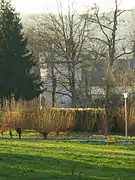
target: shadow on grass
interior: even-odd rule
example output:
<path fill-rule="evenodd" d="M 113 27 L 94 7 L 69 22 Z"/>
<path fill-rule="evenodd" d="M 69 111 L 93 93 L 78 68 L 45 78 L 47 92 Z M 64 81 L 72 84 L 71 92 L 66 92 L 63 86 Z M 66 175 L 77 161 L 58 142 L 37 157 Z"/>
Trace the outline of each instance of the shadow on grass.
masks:
<path fill-rule="evenodd" d="M 24 154 L 19 154 L 1 153 L 0 156 L 0 180 L 5 180 L 3 179 L 10 180 L 45 180 L 43 179 L 52 180 L 83 180 L 81 179 L 88 180 L 128 180 L 126 179 L 134 180 L 134 176 L 135 174 L 134 170 L 121 168 L 111 168 L 104 165 L 94 165 L 89 162 L 89 164 L 84 162 L 76 162 L 72 160 L 66 160 L 57 158 L 49 157 L 44 157 L 32 155 Z M 76 166 L 75 170 L 74 175 L 72 175 L 73 167 Z"/>
<path fill-rule="evenodd" d="M 134 152 L 135 150 L 135 144 L 109 144 L 105 145 L 96 143 L 81 143 L 65 142 L 63 145 L 63 142 L 38 140 L 25 140 L 23 139 L 19 140 L 13 139 L 11 140 L 8 139 L 1 141 L 0 148 L 2 151 L 5 147 L 8 149 L 12 151 L 14 151 L 14 149 L 15 147 L 17 152 L 19 150 L 16 148 L 22 148 L 25 150 L 23 151 L 31 150 L 34 152 L 39 151 L 37 152 L 41 151 L 45 153 L 48 151 L 55 152 L 56 155 L 58 152 L 63 154 L 65 152 L 68 154 L 74 155 L 76 156 L 77 154 L 83 157 L 91 156 L 91 154 L 101 158 L 110 157 L 108 158 L 115 157 L 113 158 L 117 157 L 122 160 L 123 158 L 127 156 L 135 158 L 133 155 L 135 154 Z M 86 148 L 83 148 L 83 144 L 87 145 Z M 78 145 L 82 147 L 82 149 L 77 147 Z M 103 151 L 101 151 L 101 148 L 103 148 Z M 95 148 L 95 144 L 96 146 L 98 148 Z M 125 150 L 121 152 L 120 150 Z M 81 150 L 83 150 L 82 152 L 81 154 Z M 133 153 L 131 152 L 132 150 L 133 152 Z M 125 151 L 128 150 L 130 151 Z M 51 147 L 50 145 L 51 143 Z M 115 148 L 116 146 L 116 150 Z M 85 156 L 84 154 L 85 152 Z"/>

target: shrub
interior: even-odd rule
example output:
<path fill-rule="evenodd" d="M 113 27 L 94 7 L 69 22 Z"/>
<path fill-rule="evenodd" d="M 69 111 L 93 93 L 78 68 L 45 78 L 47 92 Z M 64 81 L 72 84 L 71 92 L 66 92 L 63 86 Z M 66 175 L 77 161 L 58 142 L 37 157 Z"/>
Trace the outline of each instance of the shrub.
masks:
<path fill-rule="evenodd" d="M 21 137 L 21 133 L 22 119 L 21 117 L 22 111 L 21 109 L 13 110 L 9 109 L 11 108 L 7 108 L 3 110 L 1 118 L 1 133 L 3 136 L 3 132 L 6 130 L 9 130 L 10 139 L 11 138 L 13 137 L 12 130 L 12 129 L 16 129 L 17 134 L 18 133 L 20 139 Z M 19 129 L 21 130 L 18 130 Z"/>
<path fill-rule="evenodd" d="M 87 132 L 89 134 L 90 132 L 101 131 L 102 127 L 102 125 L 104 117 L 104 110 L 102 109 L 97 109 L 87 108 L 83 109 L 79 108 L 81 109 L 76 109 L 76 120 L 77 124 L 76 126 L 76 130 L 83 131 Z"/>
<path fill-rule="evenodd" d="M 38 132 L 44 136 L 44 138 L 47 138 L 47 135 L 51 132 L 58 132 L 62 131 L 67 132 L 65 131 L 70 131 L 70 129 L 72 129 L 75 124 L 74 121 L 74 113 L 70 111 L 67 111 L 63 109 L 53 108 L 54 109 L 49 109 L 45 108 L 47 109 L 37 110 L 39 109 L 27 110 L 23 111 L 22 113 L 23 125 L 22 123 L 23 128 L 32 129 Z"/>
<path fill-rule="evenodd" d="M 100 132 L 101 134 L 105 134 L 105 127 L 104 122 L 105 116 L 104 109 L 80 108 L 47 108 L 39 110 L 40 109 L 27 109 L 23 108 L 25 109 L 18 109 L 14 110 L 6 109 L 1 113 L 0 118 L 0 125 L 2 130 L 8 129 L 10 131 L 15 128 L 19 136 L 20 139 L 21 137 L 21 130 L 20 128 L 32 130 L 39 132 L 45 138 L 47 138 L 47 135 L 51 132 L 56 132 L 58 136 L 59 132 L 67 132 L 68 135 L 71 131 L 78 131 L 87 132 L 88 138 L 90 134 L 91 133 Z M 122 111 L 110 113 L 110 119 L 108 120 L 109 128 L 109 132 L 112 133 L 124 133 L 124 129 L 125 121 L 124 114 L 125 112 L 123 107 L 121 110 Z M 131 135 L 135 134 L 135 110 L 134 108 L 130 108 L 128 112 L 128 131 Z M 11 131 L 10 134 L 12 136 Z"/>

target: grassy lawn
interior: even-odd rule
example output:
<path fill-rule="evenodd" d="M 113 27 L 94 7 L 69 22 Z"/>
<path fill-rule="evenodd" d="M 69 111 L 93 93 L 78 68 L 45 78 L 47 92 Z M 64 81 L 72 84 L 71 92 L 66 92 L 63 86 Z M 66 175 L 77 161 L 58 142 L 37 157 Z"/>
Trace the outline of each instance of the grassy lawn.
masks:
<path fill-rule="evenodd" d="M 28 140 L 0 140 L 0 180 L 56 180 L 80 180 L 84 179 L 93 180 L 135 180 L 135 145 L 131 144 L 121 144 L 103 145 L 99 144 L 71 143 L 58 142 L 54 141 L 34 140 L 36 141 Z"/>
<path fill-rule="evenodd" d="M 87 133 L 85 132 L 79 133 L 75 132 L 71 132 L 69 136 L 67 136 L 67 133 L 60 132 L 58 137 L 57 137 L 55 132 L 53 133 L 49 133 L 48 137 L 46 138 L 51 139 L 73 139 L 71 138 L 76 139 L 86 139 L 87 141 Z M 32 130 L 24 130 L 23 128 L 22 133 L 22 138 L 27 139 L 43 139 L 43 136 L 37 132 L 36 132 Z M 105 136 L 103 135 L 93 134 L 88 138 L 93 139 L 105 139 Z M 125 138 L 124 136 L 118 135 L 110 135 L 114 137 L 115 137 L 116 140 L 124 140 Z M 9 131 L 5 131 L 3 137 L 4 138 L 10 138 L 9 133 Z M 12 130 L 13 136 L 13 138 L 18 138 L 18 135 L 15 130 Z M 131 140 L 135 140 L 135 136 L 128 136 L 128 139 Z M 2 136 L 0 133 L 0 138 L 2 138 Z"/>

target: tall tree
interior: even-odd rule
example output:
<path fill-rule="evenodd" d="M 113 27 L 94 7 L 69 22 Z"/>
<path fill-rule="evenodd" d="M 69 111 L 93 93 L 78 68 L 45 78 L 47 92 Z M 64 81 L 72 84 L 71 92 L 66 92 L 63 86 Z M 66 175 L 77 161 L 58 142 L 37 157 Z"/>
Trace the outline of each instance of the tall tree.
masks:
<path fill-rule="evenodd" d="M 0 63 L 0 97 L 1 99 L 5 98 L 7 99 L 11 99 L 13 93 L 17 101 L 19 98 L 23 99 L 30 100 L 37 96 L 41 93 L 41 85 L 40 77 L 39 75 L 35 73 L 34 68 L 37 64 L 32 55 L 29 51 L 27 47 L 27 38 L 25 38 L 23 32 L 23 28 L 19 14 L 15 12 L 15 9 L 11 6 L 11 2 L 6 2 L 8 1 L 1 0 L 0 9 Z"/>
<path fill-rule="evenodd" d="M 51 72 L 51 75 L 52 79 L 56 79 L 57 87 L 59 87 L 59 89 L 63 89 L 62 91 L 57 88 L 56 90 L 56 94 L 60 94 L 65 95 L 70 98 L 71 98 L 71 107 L 75 107 L 77 103 L 77 84 L 76 79 L 77 73 L 81 65 L 80 59 L 81 59 L 82 54 L 83 50 L 83 46 L 85 42 L 86 24 L 86 19 L 84 19 L 79 15 L 72 9 L 74 7 L 69 7 L 67 14 L 66 13 L 62 11 L 62 7 L 61 2 L 58 6 L 58 12 L 55 16 L 55 14 L 44 15 L 40 18 L 39 19 L 35 19 L 36 24 L 33 28 L 33 32 L 34 32 L 40 47 L 42 52 L 49 52 L 46 54 L 51 54 L 52 52 L 51 48 L 53 44 L 53 53 L 55 54 L 55 58 L 53 60 L 56 62 L 60 62 L 59 66 L 56 65 L 57 63 L 52 63 L 52 58 L 46 57 L 48 64 L 52 65 L 53 64 L 53 67 L 57 75 L 57 77 L 53 76 Z M 61 75 L 61 69 L 60 64 L 63 66 L 64 71 Z M 42 48 L 41 45 L 41 41 L 42 43 Z"/>
<path fill-rule="evenodd" d="M 105 101 L 106 121 L 106 128 L 107 126 L 107 122 L 110 118 L 111 110 L 110 111 L 111 106 L 109 96 L 114 82 L 113 73 L 113 68 L 116 61 L 117 60 L 122 57 L 126 55 L 130 55 L 133 51 L 129 51 L 124 47 L 120 47 L 126 42 L 124 42 L 126 38 L 121 36 L 122 33 L 119 30 L 120 25 L 122 22 L 120 18 L 124 11 L 120 9 L 119 8 L 118 4 L 118 0 L 114 0 L 114 2 L 115 6 L 113 11 L 102 13 L 96 4 L 91 10 L 89 14 L 86 14 L 86 18 L 87 18 L 91 26 L 92 23 L 93 25 L 93 29 L 97 30 L 92 32 L 94 33 L 91 33 L 91 28 L 90 30 L 90 34 L 88 30 L 88 36 L 89 46 L 91 49 L 91 53 L 95 59 L 99 59 L 103 60 L 104 59 L 106 65 L 105 69 L 106 73 L 105 81 L 106 85 L 105 90 Z"/>

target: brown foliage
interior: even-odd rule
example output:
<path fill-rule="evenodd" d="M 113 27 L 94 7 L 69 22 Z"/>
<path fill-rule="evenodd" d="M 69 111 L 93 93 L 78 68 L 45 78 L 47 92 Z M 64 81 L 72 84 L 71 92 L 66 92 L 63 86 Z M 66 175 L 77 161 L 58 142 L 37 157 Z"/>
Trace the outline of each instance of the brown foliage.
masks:
<path fill-rule="evenodd" d="M 105 134 L 105 127 L 104 122 L 105 116 L 104 109 L 92 109 L 88 108 L 84 109 L 78 108 L 55 108 L 51 109 L 47 108 L 49 109 L 41 109 L 43 110 L 35 109 L 28 110 L 22 109 L 17 110 L 11 111 L 13 110 L 5 109 L 2 113 L 1 111 L 0 123 L 0 127 L 2 131 L 7 130 L 12 131 L 10 130 L 20 128 L 34 130 L 38 132 L 43 135 L 44 138 L 47 138 L 47 135 L 51 132 L 57 132 L 58 135 L 60 131 L 61 132 L 66 132 L 68 133 L 74 130 L 75 131 L 80 131 L 87 132 L 88 137 L 90 133 L 94 133 L 98 131 L 102 134 Z M 109 128 L 109 132 L 112 133 L 124 133 L 125 118 L 124 117 L 124 108 L 122 108 L 121 111 L 115 113 L 110 116 L 110 119 L 108 119 Z M 131 107 L 128 111 L 128 134 L 130 135 L 134 135 L 135 133 L 135 109 Z M 19 138 L 21 138 L 21 134 L 19 134 Z"/>

